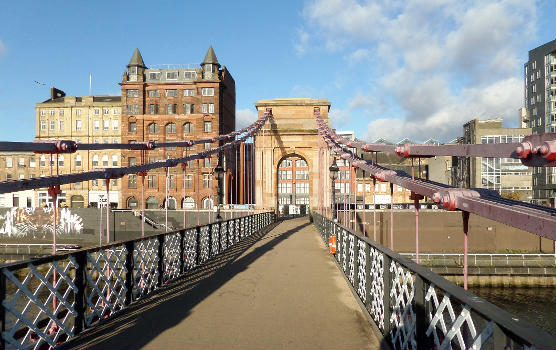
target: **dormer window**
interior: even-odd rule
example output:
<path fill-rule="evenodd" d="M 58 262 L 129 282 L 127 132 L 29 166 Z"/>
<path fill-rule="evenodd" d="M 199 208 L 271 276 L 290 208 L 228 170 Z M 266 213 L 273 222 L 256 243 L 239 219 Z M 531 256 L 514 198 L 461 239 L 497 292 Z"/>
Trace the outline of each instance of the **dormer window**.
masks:
<path fill-rule="evenodd" d="M 177 80 L 178 78 L 178 72 L 166 72 L 166 79 L 169 80 Z"/>
<path fill-rule="evenodd" d="M 137 67 L 133 66 L 129 67 L 129 74 L 137 74 Z"/>
<path fill-rule="evenodd" d="M 160 80 L 161 76 L 161 72 L 149 72 L 149 80 Z"/>

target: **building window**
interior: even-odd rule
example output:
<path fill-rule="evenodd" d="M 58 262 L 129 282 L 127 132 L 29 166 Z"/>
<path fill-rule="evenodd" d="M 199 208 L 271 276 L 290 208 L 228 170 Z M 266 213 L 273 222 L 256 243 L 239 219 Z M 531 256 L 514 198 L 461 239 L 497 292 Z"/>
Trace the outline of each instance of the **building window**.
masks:
<path fill-rule="evenodd" d="M 301 159 L 297 159 L 299 160 L 296 160 L 296 167 L 306 167 L 308 166 L 305 160 Z"/>
<path fill-rule="evenodd" d="M 161 76 L 161 72 L 149 72 L 149 80 L 160 80 Z"/>
<path fill-rule="evenodd" d="M 42 131 L 46 130 L 46 121 L 42 120 L 40 122 L 40 130 L 44 130 Z"/>
<path fill-rule="evenodd" d="M 157 134 L 159 129 L 157 124 L 155 123 L 150 123 L 148 126 L 148 130 L 149 134 Z"/>
<path fill-rule="evenodd" d="M 64 111 L 65 110 L 61 109 L 59 111 L 59 116 L 64 116 Z"/>
<path fill-rule="evenodd" d="M 212 174 L 203 174 L 203 188 L 212 188 Z"/>
<path fill-rule="evenodd" d="M 18 167 L 23 168 L 21 167 L 25 167 L 25 158 L 21 157 L 19 157 L 18 160 Z"/>
<path fill-rule="evenodd" d="M 208 106 L 205 102 L 203 105 L 202 103 L 202 113 L 208 113 Z"/>
<path fill-rule="evenodd" d="M 309 183 L 305 182 L 301 183 L 296 183 L 296 193 L 299 194 L 308 194 L 309 192 Z"/>
<path fill-rule="evenodd" d="M 211 158 L 204 158 L 204 163 L 203 167 L 208 168 L 212 167 L 211 166 Z"/>
<path fill-rule="evenodd" d="M 184 92 L 184 96 L 195 96 L 195 90 L 193 89 L 185 89 Z"/>
<path fill-rule="evenodd" d="M 103 129 L 104 131 L 108 131 L 109 129 L 109 120 L 104 120 L 103 123 Z"/>
<path fill-rule="evenodd" d="M 82 165 L 82 159 L 81 155 L 76 155 L 75 160 L 75 166 L 77 167 L 81 167 Z"/>
<path fill-rule="evenodd" d="M 129 126 L 128 128 L 130 133 L 136 133 L 136 122 L 129 122 Z"/>
<path fill-rule="evenodd" d="M 118 130 L 119 126 L 119 121 L 117 120 L 112 120 L 112 124 L 113 130 Z"/>
<path fill-rule="evenodd" d="M 94 115 L 100 115 L 100 109 L 96 108 L 94 110 Z"/>
<path fill-rule="evenodd" d="M 147 187 L 150 188 L 156 188 L 157 186 L 157 176 L 155 175 L 147 175 Z"/>
<path fill-rule="evenodd" d="M 96 131 L 100 130 L 100 121 L 98 120 L 94 120 L 93 123 L 93 129 Z"/>
<path fill-rule="evenodd" d="M 174 123 L 168 123 L 166 126 L 166 133 L 176 133 L 176 124 Z"/>
<path fill-rule="evenodd" d="M 39 159 L 39 166 L 41 167 L 45 167 L 46 165 L 46 159 L 44 155 L 41 155 Z"/>
<path fill-rule="evenodd" d="M 8 168 L 12 168 L 13 164 L 13 161 L 11 157 L 6 157 L 6 167 Z"/>
<path fill-rule="evenodd" d="M 172 72 L 166 72 L 166 79 L 169 80 L 177 80 L 178 78 L 178 72 L 174 72 L 176 71 Z"/>
<path fill-rule="evenodd" d="M 139 112 L 139 106 L 138 104 L 135 104 L 131 105 L 126 105 L 126 109 L 128 114 L 138 114 Z"/>
<path fill-rule="evenodd" d="M 192 123 L 191 122 L 188 122 L 184 123 L 184 133 L 192 133 L 194 132 L 194 128 Z"/>
<path fill-rule="evenodd" d="M 91 181 L 91 185 L 94 187 L 98 187 L 98 181 L 99 180 L 95 179 Z"/>
<path fill-rule="evenodd" d="M 47 115 L 46 114 L 46 110 L 42 109 L 40 111 L 40 115 L 43 116 Z"/>
<path fill-rule="evenodd" d="M 103 114 L 105 114 L 106 115 L 110 113 L 110 112 L 109 108 L 104 108 L 103 110 Z"/>
<path fill-rule="evenodd" d="M 168 104 L 167 107 L 167 114 L 177 114 L 177 104 Z"/>
<path fill-rule="evenodd" d="M 76 130 L 82 130 L 82 121 L 80 120 L 76 120 Z"/>
<path fill-rule="evenodd" d="M 211 145 L 213 145 L 209 142 L 205 142 L 204 145 L 204 149 L 207 150 L 211 149 Z"/>
<path fill-rule="evenodd" d="M 209 103 L 208 106 L 208 113 L 214 113 L 214 105 L 213 103 Z"/>
<path fill-rule="evenodd" d="M 194 112 L 194 104 L 185 104 L 185 114 L 193 114 Z"/>
<path fill-rule="evenodd" d="M 158 114 L 159 112 L 159 108 L 158 104 L 150 104 L 149 107 L 149 113 L 152 114 Z"/>
<path fill-rule="evenodd" d="M 282 161 L 281 162 L 279 166 L 280 167 L 292 167 L 292 160 L 290 159 L 286 159 Z"/>
<path fill-rule="evenodd" d="M 309 176 L 308 170 L 296 170 L 296 179 L 306 180 L 310 177 Z"/>
<path fill-rule="evenodd" d="M 192 179 L 192 175 L 186 175 L 184 180 L 184 184 L 185 188 L 192 188 L 192 183 L 193 183 Z"/>
<path fill-rule="evenodd" d="M 174 188 L 175 186 L 175 175 L 169 175 L 167 179 L 168 183 L 168 188 Z"/>
<path fill-rule="evenodd" d="M 103 167 L 107 167 L 108 165 L 108 155 L 103 155 L 102 158 L 102 165 Z"/>
<path fill-rule="evenodd" d="M 112 166 L 117 166 L 118 164 L 118 156 L 116 155 L 112 155 Z"/>
<path fill-rule="evenodd" d="M 194 80 L 196 77 L 196 72 L 192 71 L 185 71 L 184 74 L 184 79 L 187 80 Z"/>
<path fill-rule="evenodd" d="M 12 174 L 8 174 L 10 173 L 6 174 L 6 181 L 8 181 L 12 180 Z"/>
<path fill-rule="evenodd" d="M 59 131 L 63 131 L 64 129 L 64 122 L 65 121 L 61 120 L 59 122 Z"/>
<path fill-rule="evenodd" d="M 63 155 L 59 155 L 58 158 L 58 165 L 61 167 L 63 167 L 64 163 L 64 157 Z"/>
<path fill-rule="evenodd" d="M 76 115 L 81 115 L 81 109 L 77 109 L 76 111 Z"/>
<path fill-rule="evenodd" d="M 290 170 L 279 170 L 278 173 L 278 179 L 281 180 L 291 180 L 292 176 L 292 171 Z"/>
<path fill-rule="evenodd" d="M 176 89 L 167 89 L 166 92 L 166 97 L 177 97 L 178 95 L 178 93 Z"/>
<path fill-rule="evenodd" d="M 290 182 L 286 182 L 288 183 L 279 183 L 278 186 L 278 193 L 281 194 L 291 194 L 292 192 L 292 183 Z"/>
<path fill-rule="evenodd" d="M 205 121 L 204 124 L 204 131 L 207 132 L 211 132 L 212 130 L 212 123 L 209 121 Z"/>
<path fill-rule="evenodd" d="M 160 90 L 148 90 L 148 97 L 160 97 Z"/>
<path fill-rule="evenodd" d="M 128 89 L 127 92 L 127 97 L 133 98 L 138 97 L 139 97 L 139 93 L 138 89 Z"/>
<path fill-rule="evenodd" d="M 52 131 L 55 130 L 55 121 L 50 121 L 49 125 L 50 127 L 48 128 Z"/>
<path fill-rule="evenodd" d="M 214 88 L 202 88 L 201 93 L 202 91 L 202 96 L 214 96 Z"/>
<path fill-rule="evenodd" d="M 128 188 L 137 188 L 137 175 L 133 174 L 129 174 L 131 175 L 128 175 Z"/>
<path fill-rule="evenodd" d="M 34 157 L 31 157 L 29 160 L 29 166 L 33 168 L 37 167 L 36 166 L 36 161 Z"/>
<path fill-rule="evenodd" d="M 98 166 L 98 155 L 93 155 L 92 160 L 92 166 Z"/>
<path fill-rule="evenodd" d="M 55 110 L 50 110 L 49 112 L 50 116 L 54 116 L 55 114 Z"/>
<path fill-rule="evenodd" d="M 120 114 L 119 113 L 118 109 L 116 108 L 113 109 L 113 114 L 116 115 Z"/>

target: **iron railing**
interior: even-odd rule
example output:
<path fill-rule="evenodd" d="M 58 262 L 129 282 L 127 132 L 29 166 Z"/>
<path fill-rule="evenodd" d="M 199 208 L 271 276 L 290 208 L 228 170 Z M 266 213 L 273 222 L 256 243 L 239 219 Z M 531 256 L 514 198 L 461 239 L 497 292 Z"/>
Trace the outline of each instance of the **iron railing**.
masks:
<path fill-rule="evenodd" d="M 2 328 L 1 349 L 35 349 L 52 348 L 109 318 L 132 303 L 147 296 L 164 285 L 219 254 L 243 239 L 267 226 L 275 220 L 274 213 L 266 212 L 201 226 L 125 241 L 111 243 L 102 246 L 13 263 L 0 266 L 1 324 Z"/>
<path fill-rule="evenodd" d="M 418 264 L 365 237 L 361 236 L 317 213 L 313 213 L 314 222 L 327 246 L 331 235 L 335 235 L 337 239 L 337 249 L 336 258 L 342 271 L 353 287 L 374 322 L 394 349 L 542 349 L 555 348 L 556 339 L 543 331 L 467 291 Z"/>

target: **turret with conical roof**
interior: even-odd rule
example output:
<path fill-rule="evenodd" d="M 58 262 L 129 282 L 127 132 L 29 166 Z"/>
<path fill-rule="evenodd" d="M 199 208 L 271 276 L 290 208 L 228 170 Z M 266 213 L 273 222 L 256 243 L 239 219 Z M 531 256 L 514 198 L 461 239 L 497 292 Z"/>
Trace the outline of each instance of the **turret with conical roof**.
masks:
<path fill-rule="evenodd" d="M 203 79 L 209 79 L 209 80 L 217 78 L 220 66 L 220 65 L 217 59 L 214 51 L 212 45 L 209 48 L 201 65 L 203 73 Z"/>
<path fill-rule="evenodd" d="M 138 48 L 136 48 L 128 65 L 127 64 L 128 72 L 128 81 L 143 81 L 143 75 L 146 68 L 142 57 L 140 52 Z"/>

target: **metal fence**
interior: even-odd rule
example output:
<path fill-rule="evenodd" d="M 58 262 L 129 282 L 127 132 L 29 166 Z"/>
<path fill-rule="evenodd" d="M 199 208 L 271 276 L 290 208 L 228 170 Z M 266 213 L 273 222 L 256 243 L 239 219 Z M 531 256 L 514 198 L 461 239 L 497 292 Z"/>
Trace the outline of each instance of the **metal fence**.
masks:
<path fill-rule="evenodd" d="M 2 349 L 38 349 L 51 348 L 98 324 L 134 302 L 143 298 L 164 285 L 219 254 L 240 241 L 275 221 L 274 213 L 266 212 L 197 227 L 126 241 L 55 255 L 0 266 Z"/>
<path fill-rule="evenodd" d="M 554 348 L 556 341 L 554 337 L 439 276 L 425 267 L 418 264 L 365 237 L 359 236 L 341 225 L 313 212 L 314 222 L 327 246 L 331 235 L 335 235 L 337 239 L 337 249 L 336 258 L 339 265 L 377 326 L 394 349 L 543 349 Z"/>

